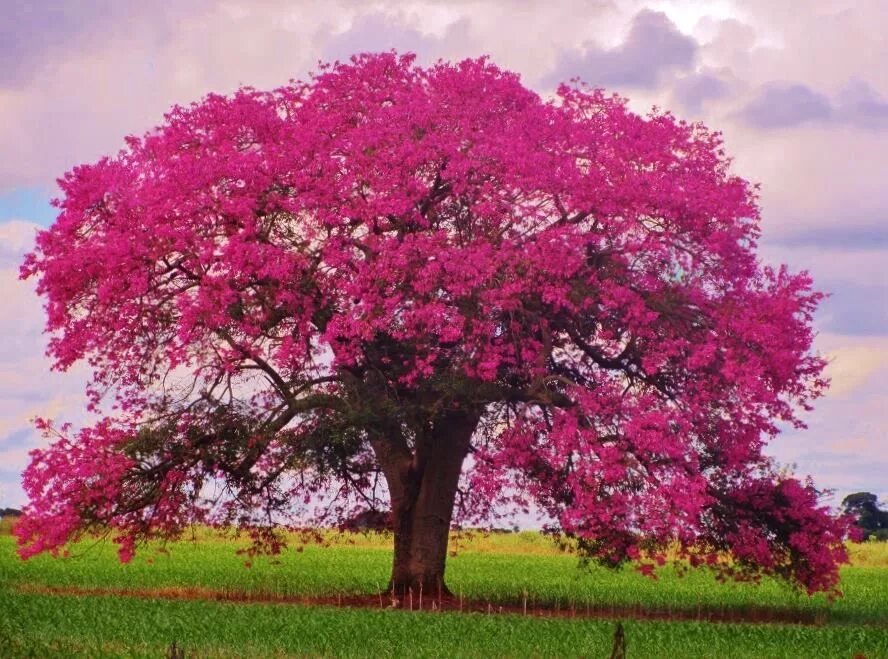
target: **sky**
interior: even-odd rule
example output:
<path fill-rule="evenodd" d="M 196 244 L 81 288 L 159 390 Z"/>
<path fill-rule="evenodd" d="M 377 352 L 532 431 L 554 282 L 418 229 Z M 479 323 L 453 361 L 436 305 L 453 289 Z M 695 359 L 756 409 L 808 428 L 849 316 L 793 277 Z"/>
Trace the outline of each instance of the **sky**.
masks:
<path fill-rule="evenodd" d="M 54 181 L 72 167 L 120 150 L 125 134 L 141 134 L 159 123 L 171 105 L 194 102 L 209 92 L 230 93 L 242 84 L 266 90 L 307 76 L 320 61 L 345 60 L 353 53 L 393 49 L 418 53 L 420 63 L 488 55 L 498 66 L 518 72 L 527 86 L 545 95 L 558 83 L 575 77 L 630 98 L 630 107 L 644 114 L 653 104 L 722 132 L 736 173 L 761 185 L 763 228 L 760 253 L 766 262 L 811 271 L 817 288 L 831 294 L 816 316 L 816 349 L 830 359 L 831 390 L 805 418 L 808 430 L 784 432 L 769 445 L 768 453 L 833 492 L 833 506 L 847 493 L 866 490 L 888 498 L 888 75 L 887 2 L 880 0 L 554 0 L 503 0 L 431 2 L 300 2 L 292 0 L 186 0 L 149 2 L 118 0 L 4 0 L 0 21 L 0 313 L 0 507 L 25 503 L 18 479 L 30 450 L 43 444 L 31 421 L 36 415 L 77 424 L 85 421 L 83 389 L 88 373 L 82 365 L 63 373 L 50 372 L 42 307 L 31 282 L 17 281 L 18 267 L 38 228 L 50 225 L 55 215 L 48 202 L 57 192 Z"/>

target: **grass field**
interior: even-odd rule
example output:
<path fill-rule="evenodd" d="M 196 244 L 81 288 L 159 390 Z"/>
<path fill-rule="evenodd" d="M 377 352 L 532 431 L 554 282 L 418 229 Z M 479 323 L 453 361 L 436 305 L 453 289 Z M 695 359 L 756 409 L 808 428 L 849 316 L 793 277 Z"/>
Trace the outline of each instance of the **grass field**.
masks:
<path fill-rule="evenodd" d="M 197 542 L 178 542 L 168 555 L 144 549 L 130 565 L 118 565 L 112 544 L 79 545 L 71 558 L 58 560 L 42 556 L 24 563 L 15 557 L 13 538 L 0 535 L 0 656 L 163 656 L 173 640 L 191 656 L 569 656 L 608 657 L 616 619 L 624 620 L 629 657 L 888 657 L 888 545 L 884 543 L 854 547 L 855 564 L 842 572 L 845 597 L 831 604 L 823 597 L 808 598 L 772 581 L 757 586 L 716 583 L 709 574 L 696 570 L 681 578 L 668 570 L 655 582 L 630 570 L 578 569 L 576 557 L 560 552 L 535 533 L 479 536 L 463 541 L 448 565 L 448 581 L 454 593 L 483 612 L 430 612 L 428 598 L 423 612 L 384 609 L 389 600 L 381 595 L 390 568 L 390 540 L 376 535 L 331 536 L 328 548 L 309 545 L 301 552 L 290 550 L 276 560 L 255 558 L 248 569 L 235 550 L 244 543 L 203 533 Z M 380 608 L 337 608 L 335 603 L 356 596 L 379 597 Z M 803 620 L 813 624 L 707 621 L 731 618 Z M 331 606 L 298 604 L 299 598 L 326 597 Z M 497 613 L 500 605 L 511 605 L 514 613 Z M 638 619 L 639 614 L 675 619 Z M 217 601 L 231 597 L 255 601 Z"/>

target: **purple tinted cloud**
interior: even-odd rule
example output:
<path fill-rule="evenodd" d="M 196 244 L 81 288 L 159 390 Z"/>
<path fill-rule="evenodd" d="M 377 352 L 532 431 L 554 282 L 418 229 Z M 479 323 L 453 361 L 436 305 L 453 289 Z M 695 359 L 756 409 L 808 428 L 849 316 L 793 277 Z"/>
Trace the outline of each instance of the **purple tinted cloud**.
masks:
<path fill-rule="evenodd" d="M 853 117 L 856 123 L 869 126 L 882 128 L 888 125 L 888 103 L 881 101 L 864 101 L 856 103 L 852 106 Z"/>
<path fill-rule="evenodd" d="M 838 114 L 840 119 L 860 127 L 871 129 L 883 129 L 888 128 L 888 101 L 881 95 L 868 83 L 862 80 L 856 79 L 848 84 L 839 96 L 839 104 Z"/>
<path fill-rule="evenodd" d="M 402 53 L 413 52 L 428 61 L 443 56 L 445 44 L 449 42 L 464 42 L 469 39 L 468 32 L 469 22 L 465 18 L 449 25 L 443 37 L 425 34 L 414 28 L 398 23 L 390 16 L 380 13 L 371 13 L 358 16 L 348 30 L 340 34 L 332 36 L 326 41 L 322 59 L 347 61 L 352 55 L 363 52 L 373 52 L 395 50 Z"/>
<path fill-rule="evenodd" d="M 76 4 L 62 0 L 19 1 L 15 0 L 3 7 L 4 18 L 0 23 L 0 86 L 17 86 L 30 78 L 52 51 L 64 46 L 108 14 L 113 7 L 112 0 L 100 0 L 87 4 Z"/>
<path fill-rule="evenodd" d="M 888 128 L 888 102 L 867 83 L 856 79 L 833 99 L 806 86 L 798 83 L 779 82 L 769 83 L 761 88 L 758 95 L 739 112 L 739 116 L 749 125 L 763 129 L 775 129 L 795 126 L 810 122 L 852 125 L 859 128 L 880 130 Z"/>
<path fill-rule="evenodd" d="M 802 225 L 798 231 L 788 233 L 770 240 L 776 245 L 791 247 L 815 246 L 830 249 L 853 250 L 888 249 L 888 209 L 881 217 L 857 217 L 850 215 L 839 217 L 829 226 L 813 227 Z"/>
<path fill-rule="evenodd" d="M 804 85 L 796 83 L 774 82 L 764 86 L 756 97 L 739 112 L 739 116 L 748 124 L 757 128 L 769 129 L 790 127 L 818 120 L 828 120 L 832 113 L 831 103 L 825 95 L 816 92 Z"/>
<path fill-rule="evenodd" d="M 393 49 L 402 52 L 410 52 L 421 53 L 427 49 L 429 40 L 418 31 L 412 28 L 396 25 L 385 15 L 376 13 L 362 15 L 354 21 L 348 30 L 329 39 L 325 45 L 323 59 L 347 61 L 351 55 L 362 52 L 384 51 Z"/>
<path fill-rule="evenodd" d="M 729 93 L 730 87 L 726 81 L 716 75 L 709 73 L 701 73 L 686 76 L 676 81 L 673 87 L 673 96 L 687 111 L 698 112 L 706 101 L 724 97 Z"/>
<path fill-rule="evenodd" d="M 132 0 L 92 0 L 88 2 L 76 2 L 72 0 L 13 0 L 3 4 L 0 22 L 0 87 L 17 88 L 27 83 L 44 69 L 51 67 L 54 59 L 62 58 L 66 51 L 88 48 L 98 42 L 107 41 L 110 36 L 125 36 L 131 29 L 141 33 L 152 32 L 157 43 L 163 41 L 171 28 L 182 16 L 209 6 L 211 0 L 184 0 L 161 7 L 153 3 L 144 3 Z"/>
<path fill-rule="evenodd" d="M 585 53 L 570 52 L 562 54 L 555 69 L 545 80 L 551 85 L 577 76 L 592 85 L 617 88 L 626 87 L 649 89 L 656 87 L 666 72 L 677 70 L 686 70 L 693 65 L 698 44 L 691 38 L 682 34 L 663 13 L 643 9 L 634 17 L 627 39 L 614 49 L 604 49 L 593 44 L 587 45 Z"/>
<path fill-rule="evenodd" d="M 835 291 L 820 305 L 818 328 L 823 331 L 850 336 L 882 336 L 888 328 L 888 280 L 876 281 L 869 283 L 853 283 L 844 282 L 833 288 L 827 279 L 821 278 L 816 285 L 825 289 Z"/>

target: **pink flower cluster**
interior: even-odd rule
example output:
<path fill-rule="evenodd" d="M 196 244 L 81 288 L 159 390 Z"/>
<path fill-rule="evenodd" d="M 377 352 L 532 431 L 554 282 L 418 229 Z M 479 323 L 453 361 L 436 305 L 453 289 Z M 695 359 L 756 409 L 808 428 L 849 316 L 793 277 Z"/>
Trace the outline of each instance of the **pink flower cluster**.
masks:
<path fill-rule="evenodd" d="M 32 503 L 26 510 L 26 514 L 15 527 L 15 533 L 21 546 L 20 555 L 24 558 L 49 550 L 54 555 L 83 529 L 85 522 L 108 519 L 112 524 L 116 520 L 117 502 L 122 493 L 122 483 L 133 462 L 120 451 L 132 433 L 106 419 L 93 428 L 84 428 L 73 440 L 66 435 L 71 430 L 66 427 L 55 432 L 45 420 L 38 420 L 38 426 L 46 435 L 57 434 L 57 439 L 48 449 L 31 451 L 32 462 L 23 474 L 23 487 Z M 121 543 L 120 559 L 127 562 L 132 557 L 132 544 L 128 540 Z"/>
<path fill-rule="evenodd" d="M 824 360 L 811 352 L 813 311 L 821 298 L 807 275 L 765 267 L 757 260 L 758 212 L 754 187 L 731 173 L 719 134 L 657 110 L 644 118 L 629 111 L 624 100 L 578 84 L 562 86 L 548 103 L 485 59 L 419 68 L 411 56 L 363 55 L 269 93 L 248 88 L 170 111 L 164 123 L 111 158 L 75 168 L 60 181 L 59 216 L 21 268 L 46 299 L 49 352 L 61 370 L 85 358 L 96 373 L 88 392 L 94 409 L 112 399 L 114 418 L 40 453 L 24 476 L 31 504 L 20 530 L 23 556 L 60 547 L 90 520 L 125 527 L 132 538 L 159 526 L 174 529 L 206 508 L 195 503 L 206 481 L 227 478 L 229 513 L 238 502 L 280 508 L 338 478 L 349 498 L 377 492 L 370 438 L 387 432 L 414 438 L 441 411 L 479 410 L 465 514 L 493 514 L 495 500 L 521 507 L 533 498 L 594 554 L 612 564 L 637 555 L 639 548 L 671 542 L 732 552 L 740 564 L 789 577 L 812 591 L 836 587 L 845 527 L 817 504 L 814 488 L 772 475 L 760 450 L 781 422 L 803 425 L 797 415 L 825 390 Z M 166 428 L 134 463 L 126 431 L 145 424 Z M 217 423 L 222 406 L 250 421 Z"/>

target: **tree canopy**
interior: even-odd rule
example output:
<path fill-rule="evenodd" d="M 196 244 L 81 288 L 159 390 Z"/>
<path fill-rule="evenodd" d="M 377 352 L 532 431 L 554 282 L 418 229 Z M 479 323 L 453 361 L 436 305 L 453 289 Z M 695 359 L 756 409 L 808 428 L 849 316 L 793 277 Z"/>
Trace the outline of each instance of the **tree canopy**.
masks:
<path fill-rule="evenodd" d="M 536 504 L 590 556 L 612 565 L 638 558 L 649 571 L 665 547 L 678 547 L 683 558 L 746 578 L 777 574 L 812 592 L 836 588 L 848 523 L 820 504 L 816 488 L 779 470 L 762 452 L 780 424 L 803 425 L 798 416 L 825 390 L 824 360 L 812 352 L 812 314 L 821 298 L 808 276 L 758 261 L 759 214 L 754 186 L 731 173 L 720 134 L 660 111 L 639 117 L 620 97 L 575 82 L 546 101 L 485 59 L 418 67 L 413 57 L 384 52 L 325 67 L 310 79 L 267 92 L 247 88 L 171 110 L 159 126 L 112 157 L 75 168 L 60 181 L 59 215 L 21 267 L 46 301 L 49 352 L 59 370 L 85 359 L 95 373 L 86 394 L 102 420 L 79 431 L 40 422 L 56 442 L 35 455 L 23 478 L 30 501 L 18 530 L 22 556 L 57 550 L 90 528 L 110 529 L 126 561 L 140 539 L 176 536 L 190 522 L 233 523 L 252 529 L 258 548 L 276 551 L 281 541 L 275 530 L 289 518 L 346 519 L 365 510 L 391 510 L 395 541 L 392 588 L 442 584 L 448 531 L 453 521 L 475 522 Z"/>
<path fill-rule="evenodd" d="M 857 492 L 846 496 L 842 502 L 842 507 L 845 513 L 853 517 L 857 526 L 861 531 L 864 538 L 875 538 L 881 540 L 888 540 L 888 511 L 880 509 L 877 496 L 869 492 Z"/>

